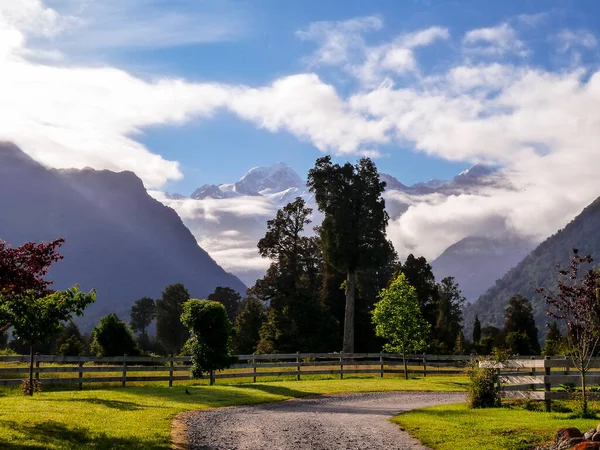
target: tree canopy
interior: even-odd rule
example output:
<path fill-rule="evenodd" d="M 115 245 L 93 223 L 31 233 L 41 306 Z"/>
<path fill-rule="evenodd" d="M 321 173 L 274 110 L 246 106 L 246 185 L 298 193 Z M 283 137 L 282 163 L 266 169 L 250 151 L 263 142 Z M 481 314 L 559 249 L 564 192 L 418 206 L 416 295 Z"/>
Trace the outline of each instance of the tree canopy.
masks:
<path fill-rule="evenodd" d="M 189 300 L 190 296 L 183 284 L 179 283 L 167 286 L 163 292 L 161 298 L 156 301 L 156 328 L 157 338 L 169 353 L 175 354 L 179 352 L 189 337 L 189 332 L 181 322 L 180 318 L 183 311 L 183 304 Z"/>
<path fill-rule="evenodd" d="M 221 303 L 225 306 L 229 320 L 233 323 L 234 322 L 239 310 L 241 302 L 241 297 L 239 293 L 228 287 L 217 286 L 214 292 L 209 295 L 207 299 L 212 301 L 216 301 Z"/>
<path fill-rule="evenodd" d="M 93 329 L 92 336 L 91 351 L 98 356 L 122 356 L 126 354 L 130 356 L 134 356 L 139 354 L 139 349 L 131 331 L 125 322 L 121 320 L 114 314 L 109 314 L 101 319 L 98 325 Z"/>
<path fill-rule="evenodd" d="M 130 315 L 130 324 L 132 331 L 144 334 L 156 316 L 156 305 L 154 299 L 147 297 L 142 297 L 134 302 L 131 308 Z"/>

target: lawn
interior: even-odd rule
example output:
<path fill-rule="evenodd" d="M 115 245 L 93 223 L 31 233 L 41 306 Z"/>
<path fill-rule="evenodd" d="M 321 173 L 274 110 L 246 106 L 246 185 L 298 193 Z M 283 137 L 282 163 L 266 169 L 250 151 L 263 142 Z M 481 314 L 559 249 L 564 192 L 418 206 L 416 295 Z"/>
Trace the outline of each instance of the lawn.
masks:
<path fill-rule="evenodd" d="M 400 378 L 349 378 L 342 380 L 323 380 L 287 381 L 208 386 L 188 383 L 170 388 L 165 386 L 151 386 L 103 389 L 90 387 L 80 391 L 75 390 L 42 392 L 31 398 L 21 395 L 17 389 L 0 390 L 0 449 L 166 449 L 170 448 L 170 424 L 175 415 L 183 411 L 225 406 L 262 403 L 312 395 L 401 390 L 408 391 L 463 391 L 467 386 L 466 376 L 430 376 L 404 380 Z M 186 386 L 192 395 L 185 395 Z"/>
<path fill-rule="evenodd" d="M 525 450 L 534 448 L 538 444 L 552 440 L 558 428 L 569 426 L 577 427 L 584 432 L 596 427 L 599 423 L 599 419 L 572 419 L 572 413 L 548 413 L 528 410 L 518 407 L 509 407 L 485 409 L 470 409 L 464 404 L 455 404 L 419 409 L 398 416 L 392 420 L 418 439 L 425 445 L 435 450 Z"/>

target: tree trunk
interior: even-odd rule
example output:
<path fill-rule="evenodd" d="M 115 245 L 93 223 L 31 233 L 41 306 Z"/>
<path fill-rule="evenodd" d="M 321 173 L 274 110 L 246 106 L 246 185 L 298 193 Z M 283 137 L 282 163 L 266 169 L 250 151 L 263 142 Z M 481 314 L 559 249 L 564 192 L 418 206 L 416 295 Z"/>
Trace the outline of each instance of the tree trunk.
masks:
<path fill-rule="evenodd" d="M 582 410 L 583 414 L 587 414 L 587 409 L 588 405 L 587 402 L 586 381 L 586 371 L 582 370 L 581 371 L 582 392 Z"/>
<path fill-rule="evenodd" d="M 30 357 L 29 378 L 29 395 L 33 396 L 33 380 L 34 360 L 34 349 L 33 345 L 30 345 Z"/>
<path fill-rule="evenodd" d="M 408 380 L 407 359 L 406 361 L 406 358 L 404 352 L 402 355 L 403 358 L 404 372 L 405 379 Z"/>
<path fill-rule="evenodd" d="M 355 298 L 356 276 L 355 272 L 348 270 L 347 275 L 346 298 L 344 327 L 343 346 L 342 351 L 345 353 L 354 353 L 354 327 L 355 305 Z"/>
<path fill-rule="evenodd" d="M 211 370 L 209 371 L 210 383 L 211 386 L 214 385 L 215 381 L 215 377 L 214 372 L 215 371 Z"/>

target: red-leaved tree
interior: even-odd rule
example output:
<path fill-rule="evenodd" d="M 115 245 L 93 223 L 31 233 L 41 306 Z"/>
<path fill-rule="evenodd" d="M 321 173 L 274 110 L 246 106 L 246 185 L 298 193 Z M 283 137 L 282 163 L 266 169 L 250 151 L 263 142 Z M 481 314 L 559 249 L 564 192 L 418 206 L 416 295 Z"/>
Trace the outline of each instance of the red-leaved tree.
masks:
<path fill-rule="evenodd" d="M 543 294 L 548 305 L 547 314 L 551 317 L 565 323 L 567 330 L 566 337 L 569 353 L 575 367 L 580 372 L 583 396 L 582 400 L 583 414 L 587 412 L 586 374 L 590 368 L 591 359 L 594 355 L 597 347 L 600 342 L 600 308 L 598 290 L 600 279 L 600 274 L 592 270 L 587 270 L 582 274 L 580 274 L 582 264 L 591 264 L 594 260 L 589 256 L 580 256 L 578 250 L 574 248 L 569 269 L 565 269 L 558 265 L 559 280 L 555 293 L 543 288 L 537 288 L 538 292 Z"/>

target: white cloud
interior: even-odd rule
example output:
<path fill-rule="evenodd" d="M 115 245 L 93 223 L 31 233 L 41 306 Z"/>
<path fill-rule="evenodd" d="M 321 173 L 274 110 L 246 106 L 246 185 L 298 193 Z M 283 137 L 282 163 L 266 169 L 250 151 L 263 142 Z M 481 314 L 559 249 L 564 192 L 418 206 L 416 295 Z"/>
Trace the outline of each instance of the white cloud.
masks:
<path fill-rule="evenodd" d="M 565 29 L 558 32 L 557 38 L 559 45 L 558 51 L 565 52 L 574 47 L 583 47 L 588 49 L 592 49 L 598 47 L 598 41 L 594 34 L 586 30 L 571 30 Z"/>
<path fill-rule="evenodd" d="M 495 56 L 513 53 L 521 56 L 525 56 L 529 53 L 524 42 L 518 39 L 517 33 L 512 26 L 505 22 L 495 27 L 481 28 L 471 30 L 466 33 L 463 39 L 464 48 L 468 52 Z"/>
<path fill-rule="evenodd" d="M 549 16 L 549 12 L 540 12 L 542 13 L 528 14 L 521 14 L 517 16 L 517 20 L 521 23 L 530 27 L 534 27 L 542 23 L 547 20 Z"/>

